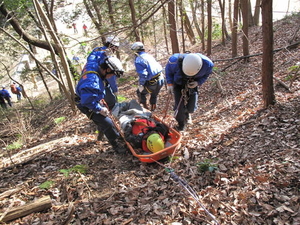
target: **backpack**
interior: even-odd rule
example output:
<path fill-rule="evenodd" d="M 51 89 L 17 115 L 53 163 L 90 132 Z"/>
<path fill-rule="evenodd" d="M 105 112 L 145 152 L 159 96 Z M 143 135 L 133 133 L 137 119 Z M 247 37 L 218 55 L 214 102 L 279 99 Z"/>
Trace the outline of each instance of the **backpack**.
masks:
<path fill-rule="evenodd" d="M 14 94 L 18 94 L 19 93 L 15 85 L 13 84 L 9 87 L 11 88 L 11 92 Z"/>

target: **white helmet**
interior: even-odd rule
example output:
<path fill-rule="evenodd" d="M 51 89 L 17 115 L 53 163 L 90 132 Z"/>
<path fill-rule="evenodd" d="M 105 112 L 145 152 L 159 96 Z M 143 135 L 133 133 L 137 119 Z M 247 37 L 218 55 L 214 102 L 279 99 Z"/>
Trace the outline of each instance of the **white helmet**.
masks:
<path fill-rule="evenodd" d="M 182 63 L 182 69 L 184 73 L 188 76 L 195 76 L 201 69 L 203 64 L 202 59 L 199 55 L 194 53 L 190 53 L 185 56 Z"/>
<path fill-rule="evenodd" d="M 123 75 L 124 71 L 121 61 L 117 58 L 113 56 L 110 56 L 106 58 L 105 62 L 109 67 L 116 75 L 117 77 L 121 77 L 119 76 Z"/>
<path fill-rule="evenodd" d="M 133 45 L 132 43 L 131 50 L 136 52 L 142 50 L 144 50 L 144 46 L 142 42 L 135 42 Z"/>
<path fill-rule="evenodd" d="M 110 43 L 112 45 L 119 47 L 119 38 L 115 36 L 109 36 L 106 38 L 106 42 Z"/>

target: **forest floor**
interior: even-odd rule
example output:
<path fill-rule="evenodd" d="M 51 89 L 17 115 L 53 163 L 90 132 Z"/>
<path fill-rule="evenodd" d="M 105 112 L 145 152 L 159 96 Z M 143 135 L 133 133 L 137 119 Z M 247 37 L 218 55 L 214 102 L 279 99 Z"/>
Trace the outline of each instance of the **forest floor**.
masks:
<path fill-rule="evenodd" d="M 288 70 L 299 62 L 300 56 L 299 45 L 290 48 L 286 47 L 300 41 L 300 34 L 294 24 L 300 24 L 300 16 L 296 15 L 274 23 L 274 49 L 283 48 L 274 53 L 274 76 L 291 87 L 287 88 L 274 79 L 276 104 L 268 109 L 263 109 L 262 96 L 261 71 L 262 55 L 252 56 L 248 63 L 237 59 L 222 61 L 231 57 L 230 43 L 214 46 L 211 57 L 215 62 L 216 71 L 200 89 L 199 108 L 193 115 L 193 123 L 182 134 L 182 144 L 173 160 L 167 159 L 159 163 L 146 164 L 141 162 L 129 152 L 124 155 L 114 154 L 106 141 L 96 141 L 96 127 L 83 115 L 78 112 L 75 116 L 65 100 L 55 100 L 37 113 L 27 110 L 25 114 L 19 109 L 10 109 L 1 122 L 1 144 L 0 213 L 1 220 L 11 210 L 18 206 L 27 204 L 44 196 L 50 196 L 52 204 L 50 209 L 38 212 L 7 222 L 7 224 L 43 224 L 52 225 L 72 224 L 173 225 L 216 224 L 214 220 L 204 211 L 202 205 L 213 215 L 219 224 L 236 224 L 240 225 L 259 224 L 293 225 L 300 224 L 300 132 L 300 84 L 299 75 L 292 83 L 285 78 L 294 75 Z M 136 88 L 133 77 L 135 72 L 128 72 L 119 82 L 119 93 L 128 100 L 134 98 Z M 255 54 L 262 52 L 262 34 L 261 27 L 255 27 L 250 29 L 250 53 Z M 18 134 L 27 139 L 27 145 L 17 150 L 7 150 L 4 144 L 13 142 Z M 161 118 L 164 114 L 167 103 L 167 92 L 164 88 L 160 95 L 157 109 L 154 114 Z M 166 167 L 171 168 L 178 177 L 186 181 L 185 186 L 170 178 L 171 173 Z M 188 193 L 184 187 L 190 186 L 195 192 L 194 197 Z M 171 106 L 166 121 L 172 120 Z M 55 119 L 63 117 L 66 119 L 59 123 Z M 206 166 L 214 171 L 201 171 Z M 201 52 L 196 46 L 192 51 Z"/>

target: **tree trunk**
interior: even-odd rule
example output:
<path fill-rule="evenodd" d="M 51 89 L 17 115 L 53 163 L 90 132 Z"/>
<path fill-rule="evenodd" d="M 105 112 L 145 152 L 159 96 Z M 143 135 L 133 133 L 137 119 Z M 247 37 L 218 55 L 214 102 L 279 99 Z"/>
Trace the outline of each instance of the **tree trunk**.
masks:
<path fill-rule="evenodd" d="M 166 23 L 167 19 L 166 10 L 164 6 L 163 9 L 163 27 L 164 35 L 165 43 L 168 55 L 170 51 L 169 52 L 169 47 L 167 35 L 167 25 Z"/>
<path fill-rule="evenodd" d="M 258 26 L 259 25 L 260 11 L 261 0 L 256 0 L 254 14 L 253 21 L 255 26 Z"/>
<path fill-rule="evenodd" d="M 192 22 L 195 26 L 197 33 L 200 39 L 202 36 L 202 32 L 200 28 L 200 26 L 198 22 L 197 16 L 197 12 L 196 8 L 198 8 L 197 6 L 198 2 L 196 0 L 196 5 L 195 7 L 192 1 L 190 1 L 190 5 L 192 12 L 193 20 Z"/>
<path fill-rule="evenodd" d="M 88 4 L 87 0 L 83 0 L 84 5 L 88 15 L 95 26 L 98 32 L 100 33 L 103 44 L 105 42 L 105 38 L 102 34 L 105 32 L 102 30 L 102 18 L 99 8 L 98 10 L 98 5 L 94 0 L 90 0 L 93 7 L 90 7 L 89 2 Z M 96 15 L 97 17 L 93 16 Z M 95 14 L 94 12 L 95 10 Z"/>
<path fill-rule="evenodd" d="M 68 62 L 66 54 L 64 49 L 61 45 L 61 43 L 59 39 L 55 33 L 53 31 L 51 24 L 44 13 L 44 12 L 38 1 L 39 0 L 34 0 L 35 10 L 36 8 L 37 15 L 40 15 L 48 30 L 55 43 L 59 46 L 58 50 L 62 66 L 64 70 L 66 78 L 68 85 L 68 90 L 65 85 L 61 85 L 62 90 L 63 88 L 64 93 L 68 100 L 70 104 L 73 111 L 76 109 L 74 99 L 73 101 L 75 94 L 74 81 L 71 76 Z M 56 67 L 58 68 L 57 64 L 56 62 Z M 50 52 L 53 53 L 53 50 Z M 63 82 L 63 79 L 60 81 Z"/>
<path fill-rule="evenodd" d="M 237 55 L 237 37 L 238 21 L 239 4 L 239 0 L 234 0 L 234 10 L 233 19 L 232 36 L 232 57 L 236 57 Z"/>
<path fill-rule="evenodd" d="M 182 13 L 184 21 L 184 26 L 187 34 L 189 38 L 189 40 L 193 46 L 196 43 L 195 36 L 190 20 L 187 14 L 184 6 L 182 6 Z"/>
<path fill-rule="evenodd" d="M 181 13 L 180 14 L 181 35 L 182 43 L 181 41 L 182 50 L 183 52 L 187 51 L 185 49 L 185 37 L 184 33 L 185 29 L 184 24 L 183 7 L 183 0 L 180 0 L 179 6 L 179 10 L 177 10 Z"/>
<path fill-rule="evenodd" d="M 230 28 L 231 31 L 233 27 L 232 18 L 232 5 L 231 0 L 229 0 L 228 3 L 228 17 Z"/>
<path fill-rule="evenodd" d="M 204 0 L 201 0 L 201 14 L 202 30 L 202 34 L 201 38 L 202 42 L 202 51 L 205 51 L 205 18 L 204 3 L 205 5 Z"/>
<path fill-rule="evenodd" d="M 141 41 L 141 39 L 138 29 L 138 24 L 136 18 L 136 14 L 134 6 L 134 0 L 129 0 L 129 4 L 131 13 L 131 17 L 133 26 L 133 31 L 135 38 L 136 41 Z"/>
<path fill-rule="evenodd" d="M 272 19 L 273 21 L 272 14 L 272 0 L 268 0 L 270 1 L 262 1 L 262 22 L 263 44 L 263 51 L 262 74 L 262 89 L 263 95 L 264 107 L 267 107 L 275 104 L 275 99 L 273 83 L 273 28 Z"/>
<path fill-rule="evenodd" d="M 207 15 L 208 27 L 207 48 L 207 56 L 210 56 L 211 55 L 212 43 L 212 0 L 207 0 Z"/>
<path fill-rule="evenodd" d="M 177 30 L 175 18 L 175 8 L 174 1 L 170 1 L 168 4 L 168 15 L 170 27 L 170 35 L 172 47 L 172 53 L 179 53 L 179 47 L 177 34 Z"/>
<path fill-rule="evenodd" d="M 249 27 L 248 22 L 249 22 L 248 13 L 248 4 L 249 0 L 241 0 L 242 15 L 243 25 L 242 29 L 243 33 L 243 39 L 242 37 L 243 43 L 243 56 L 245 56 L 249 55 L 249 44 L 248 31 Z M 245 60 L 243 61 L 248 62 L 249 60 L 249 58 L 245 58 Z"/>
<path fill-rule="evenodd" d="M 222 32 L 222 45 L 225 46 L 225 33 L 226 29 L 225 20 L 225 0 L 223 0 L 223 3 L 222 0 L 218 0 L 220 9 L 221 11 L 221 22 L 222 26 L 221 24 Z"/>
<path fill-rule="evenodd" d="M 254 22 L 252 12 L 251 0 L 248 0 L 248 27 L 252 27 L 254 24 Z"/>

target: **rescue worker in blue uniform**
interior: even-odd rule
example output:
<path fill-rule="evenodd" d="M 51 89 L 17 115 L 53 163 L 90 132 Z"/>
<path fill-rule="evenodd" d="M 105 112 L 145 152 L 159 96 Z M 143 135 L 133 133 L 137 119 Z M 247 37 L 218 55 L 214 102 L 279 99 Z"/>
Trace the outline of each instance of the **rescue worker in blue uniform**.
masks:
<path fill-rule="evenodd" d="M 115 53 L 119 48 L 119 41 L 118 37 L 112 36 L 108 36 L 104 45 L 105 46 L 94 48 L 90 54 L 94 55 L 98 55 L 100 58 L 101 64 L 104 60 L 104 59 L 112 53 Z M 107 89 L 111 89 L 110 90 L 106 90 L 111 92 L 109 94 L 111 98 L 115 98 L 115 101 L 117 101 L 117 95 L 118 89 L 117 80 L 117 76 L 115 75 L 107 79 L 106 79 L 109 85 L 107 85 Z"/>
<path fill-rule="evenodd" d="M 116 75 L 120 77 L 123 73 L 123 68 L 121 62 L 116 57 L 110 56 L 104 59 L 104 61 L 100 64 L 101 57 L 91 54 L 82 72 L 82 76 L 79 81 L 76 87 L 76 96 L 75 101 L 78 108 L 82 113 L 86 114 L 88 118 L 92 120 L 97 126 L 99 131 L 105 135 L 115 151 L 119 153 L 124 153 L 126 150 L 124 143 L 113 122 L 109 116 L 109 110 L 103 100 L 106 96 L 106 90 L 105 85 L 107 85 L 105 81 L 112 76 Z"/>
<path fill-rule="evenodd" d="M 10 107 L 12 107 L 11 96 L 7 89 L 6 90 L 4 84 L 2 87 L 1 93 L 3 97 L 7 102 Z"/>
<path fill-rule="evenodd" d="M 149 109 L 147 102 L 147 95 L 150 94 L 150 98 L 149 102 L 151 107 L 150 110 L 153 111 L 156 109 L 156 105 L 159 92 L 164 84 L 164 76 L 162 72 L 162 66 L 155 60 L 153 56 L 145 52 L 144 46 L 142 42 L 136 42 L 131 46 L 131 50 L 135 52 L 135 60 L 134 64 L 139 77 L 139 85 L 137 91 L 137 95 L 140 103 L 144 108 Z"/>
<path fill-rule="evenodd" d="M 214 64 L 208 57 L 203 55 L 199 53 L 186 53 L 182 54 L 176 53 L 169 58 L 165 70 L 168 88 L 168 92 L 173 95 L 174 93 L 175 105 L 174 107 L 175 111 L 175 118 L 178 123 L 177 130 L 181 131 L 185 129 L 186 125 L 191 113 L 197 110 L 198 94 L 198 87 L 202 85 L 207 79 L 212 72 Z"/>

